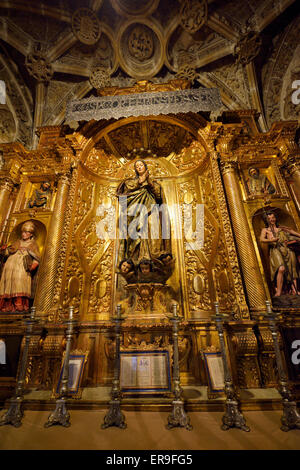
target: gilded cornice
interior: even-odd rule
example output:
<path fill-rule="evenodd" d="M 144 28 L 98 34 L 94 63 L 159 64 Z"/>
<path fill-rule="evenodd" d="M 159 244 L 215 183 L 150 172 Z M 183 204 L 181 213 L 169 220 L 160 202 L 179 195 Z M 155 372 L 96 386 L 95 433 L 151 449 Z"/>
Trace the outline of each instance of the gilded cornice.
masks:
<path fill-rule="evenodd" d="M 243 163 L 253 160 L 261 160 L 279 157 L 279 162 L 286 166 L 299 164 L 300 152 L 299 146 L 295 143 L 295 136 L 298 125 L 296 121 L 280 122 L 274 124 L 268 133 L 250 133 L 249 128 L 246 123 L 242 121 L 241 123 L 226 124 L 218 122 L 214 123 L 208 123 L 206 127 L 198 130 L 198 133 L 206 143 L 210 152 L 217 150 L 220 160 L 224 162 L 234 162 Z"/>
<path fill-rule="evenodd" d="M 19 182 L 19 175 L 21 174 L 33 177 L 44 175 L 49 176 L 69 172 L 70 168 L 76 166 L 78 158 L 77 155 L 81 150 L 81 146 L 74 135 L 69 138 L 64 135 L 65 131 L 65 126 L 46 126 L 37 130 L 40 137 L 40 141 L 37 149 L 33 150 L 28 150 L 24 148 L 22 144 L 18 143 L 1 144 L 0 148 L 3 152 L 5 164 L 3 169 L 0 173 L 4 176 L 13 178 L 15 182 Z"/>

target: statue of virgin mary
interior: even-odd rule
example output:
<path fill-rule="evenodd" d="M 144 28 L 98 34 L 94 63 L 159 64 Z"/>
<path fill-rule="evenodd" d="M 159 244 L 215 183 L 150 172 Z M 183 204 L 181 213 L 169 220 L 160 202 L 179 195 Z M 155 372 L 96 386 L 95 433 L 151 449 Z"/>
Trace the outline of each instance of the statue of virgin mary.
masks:
<path fill-rule="evenodd" d="M 119 260 L 130 259 L 136 265 L 143 259 L 151 260 L 157 258 L 163 253 L 171 251 L 170 228 L 170 221 L 163 190 L 160 184 L 150 178 L 149 171 L 146 163 L 142 160 L 137 160 L 134 165 L 136 175 L 132 178 L 128 178 L 121 182 L 117 190 L 120 206 L 119 233 L 120 233 Z"/>

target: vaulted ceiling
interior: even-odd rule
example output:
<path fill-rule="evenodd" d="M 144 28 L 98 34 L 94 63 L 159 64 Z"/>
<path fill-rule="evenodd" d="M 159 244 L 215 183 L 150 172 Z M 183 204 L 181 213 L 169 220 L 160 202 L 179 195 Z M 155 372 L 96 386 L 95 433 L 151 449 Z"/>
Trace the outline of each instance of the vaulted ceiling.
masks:
<path fill-rule="evenodd" d="M 0 142 L 19 141 L 28 148 L 34 148 L 37 141 L 36 128 L 40 126 L 56 125 L 64 122 L 66 104 L 70 99 L 86 97 L 96 93 L 96 89 L 108 86 L 131 86 L 138 80 L 145 79 L 157 83 L 162 83 L 174 78 L 189 78 L 193 87 L 219 87 L 223 105 L 218 113 L 211 113 L 210 119 L 214 121 L 223 110 L 256 109 L 260 114 L 258 123 L 262 131 L 267 131 L 274 121 L 300 118 L 299 105 L 293 104 L 291 97 L 293 91 L 292 84 L 300 75 L 300 16 L 296 0 L 62 0 L 0 0 L 0 79 L 6 82 L 6 102 L 0 105 Z"/>

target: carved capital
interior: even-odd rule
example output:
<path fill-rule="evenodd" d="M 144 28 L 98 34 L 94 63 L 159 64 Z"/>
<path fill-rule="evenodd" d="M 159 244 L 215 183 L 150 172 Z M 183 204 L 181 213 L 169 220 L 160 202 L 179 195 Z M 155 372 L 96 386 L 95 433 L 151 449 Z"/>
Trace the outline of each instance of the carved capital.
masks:
<path fill-rule="evenodd" d="M 216 143 L 216 148 L 220 153 L 222 155 L 226 155 L 231 154 L 233 150 L 236 145 L 236 141 L 243 131 L 244 124 L 224 124 Z"/>
<path fill-rule="evenodd" d="M 296 154 L 292 155 L 289 155 L 284 161 L 282 168 L 288 177 L 289 176 L 293 176 L 295 172 L 300 172 L 300 154 L 294 155 Z"/>
<path fill-rule="evenodd" d="M 56 179 L 57 183 L 63 185 L 68 185 L 69 187 L 71 180 L 71 172 L 69 171 L 64 171 L 66 172 L 59 173 L 56 175 Z"/>
<path fill-rule="evenodd" d="M 231 159 L 233 160 L 221 160 L 220 162 L 220 166 L 222 174 L 224 175 L 228 173 L 232 173 L 237 172 L 238 166 L 237 160 Z"/>
<path fill-rule="evenodd" d="M 15 183 L 13 179 L 9 177 L 5 176 L 7 177 L 4 177 L 0 178 L 0 191 L 5 190 L 9 192 L 12 192 Z"/>
<path fill-rule="evenodd" d="M 284 135 L 280 137 L 279 141 L 278 142 L 278 146 L 283 157 L 288 157 L 292 155 L 296 155 L 300 156 L 300 149 L 295 140 L 295 135 L 294 131 L 289 133 L 284 133 Z"/>
<path fill-rule="evenodd" d="M 233 148 L 234 142 L 234 136 L 226 136 L 224 137 L 220 137 L 218 140 L 216 147 L 218 151 L 222 154 L 227 154 L 231 152 Z"/>
<path fill-rule="evenodd" d="M 208 123 L 206 127 L 204 128 L 199 128 L 198 133 L 200 137 L 204 140 L 210 152 L 215 152 L 215 144 L 222 131 L 223 128 L 222 123 L 215 122 L 213 123 Z"/>

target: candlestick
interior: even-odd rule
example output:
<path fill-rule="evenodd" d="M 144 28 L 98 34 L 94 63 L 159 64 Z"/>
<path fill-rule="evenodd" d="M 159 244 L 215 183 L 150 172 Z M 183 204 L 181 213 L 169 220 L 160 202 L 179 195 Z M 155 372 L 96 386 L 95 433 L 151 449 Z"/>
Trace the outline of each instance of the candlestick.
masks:
<path fill-rule="evenodd" d="M 168 418 L 167 430 L 176 427 L 184 427 L 188 430 L 192 430 L 192 426 L 190 423 L 190 419 L 184 410 L 184 404 L 182 398 L 182 390 L 180 382 L 179 360 L 178 341 L 178 325 L 183 317 L 179 317 L 177 310 L 178 306 L 177 304 L 172 304 L 172 316 L 168 316 L 173 325 L 172 331 L 173 345 L 173 387 L 174 399 L 172 403 L 172 412 Z"/>
<path fill-rule="evenodd" d="M 115 353 L 114 372 L 114 376 L 111 393 L 112 398 L 109 403 L 109 409 L 107 413 L 104 418 L 104 422 L 101 426 L 103 430 L 111 426 L 115 426 L 124 429 L 127 427 L 124 414 L 122 413 L 120 408 L 121 402 L 120 375 L 120 350 L 121 328 L 121 324 L 125 319 L 121 314 L 121 306 L 122 305 L 118 304 L 116 310 L 116 315 L 113 321 L 115 324 L 115 334 L 116 346 Z"/>
<path fill-rule="evenodd" d="M 222 423 L 221 430 L 227 430 L 234 427 L 238 428 L 249 433 L 250 429 L 246 424 L 246 422 L 242 414 L 238 409 L 238 403 L 234 389 L 230 368 L 228 362 L 224 338 L 224 334 L 223 323 L 224 319 L 219 310 L 219 302 L 214 302 L 215 310 L 215 316 L 211 318 L 215 320 L 219 338 L 222 359 L 224 371 L 224 377 L 225 387 L 224 387 L 226 398 L 225 407 L 226 405 L 226 412 L 222 419 Z"/>
<path fill-rule="evenodd" d="M 69 316 L 67 321 L 65 322 L 67 326 L 66 335 L 66 347 L 64 360 L 63 365 L 62 377 L 61 384 L 59 392 L 59 396 L 56 402 L 56 407 L 54 411 L 49 416 L 47 421 L 44 426 L 47 428 L 55 424 L 59 424 L 65 427 L 69 427 L 71 425 L 70 420 L 70 415 L 67 409 L 68 388 L 69 374 L 69 360 L 73 335 L 74 331 L 74 327 L 77 322 L 73 317 L 74 307 L 70 305 L 69 310 Z"/>
<path fill-rule="evenodd" d="M 278 334 L 278 329 L 277 325 L 278 319 L 276 314 L 272 310 L 270 301 L 266 301 L 266 305 L 267 309 L 266 316 L 269 322 L 269 325 L 272 335 L 275 353 L 275 357 L 278 371 L 279 392 L 282 396 L 283 414 L 281 418 L 281 430 L 286 432 L 290 430 L 295 428 L 300 429 L 300 416 L 297 410 L 296 403 L 288 386 L 288 378 L 284 367 L 280 349 Z"/>
<path fill-rule="evenodd" d="M 36 308 L 32 306 L 29 318 L 25 318 L 25 323 L 26 327 L 25 332 L 25 341 L 18 377 L 16 386 L 14 396 L 10 401 L 10 405 L 8 410 L 0 419 L 0 425 L 12 424 L 15 427 L 20 427 L 22 423 L 22 419 L 24 414 L 22 409 L 22 405 L 24 398 L 24 387 L 28 358 L 30 339 L 32 335 L 34 322 L 36 322 L 35 317 Z"/>

